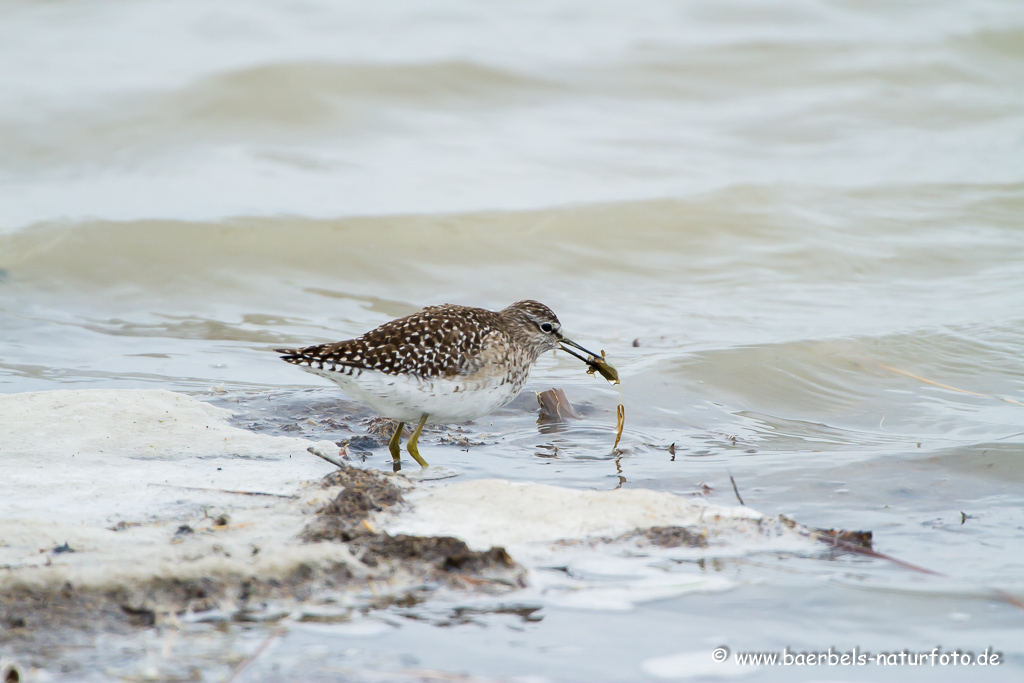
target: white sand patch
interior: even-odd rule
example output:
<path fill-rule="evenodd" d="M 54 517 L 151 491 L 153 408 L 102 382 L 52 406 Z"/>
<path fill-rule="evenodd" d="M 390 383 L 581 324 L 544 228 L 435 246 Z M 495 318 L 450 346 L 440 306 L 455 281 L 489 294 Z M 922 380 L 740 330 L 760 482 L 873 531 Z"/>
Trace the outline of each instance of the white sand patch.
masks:
<path fill-rule="evenodd" d="M 735 587 L 735 582 L 679 561 L 714 557 L 734 557 L 762 551 L 809 550 L 814 544 L 799 532 L 747 507 L 718 505 L 665 492 L 640 489 L 601 491 L 574 490 L 555 486 L 494 480 L 477 480 L 409 491 L 404 495 L 411 508 L 383 516 L 379 524 L 388 532 L 427 536 L 449 535 L 463 539 L 471 548 L 481 550 L 495 545 L 504 546 L 517 561 L 530 569 L 527 596 L 551 605 L 579 609 L 622 611 L 632 609 L 636 604 L 676 597 L 693 592 L 717 592 Z M 663 548 L 627 540 L 607 542 L 630 532 L 649 530 L 654 527 L 684 527 L 706 537 L 710 546 Z"/>
<path fill-rule="evenodd" d="M 308 485 L 335 468 L 306 452 L 308 440 L 255 434 L 228 424 L 229 412 L 186 395 L 160 390 L 61 390 L 0 396 L 0 567 L 7 568 L 0 581 L 71 582 L 77 585 L 102 585 L 158 576 L 193 577 L 232 573 L 277 575 L 303 562 L 350 562 L 348 550 L 340 544 L 301 544 L 296 538 L 315 510 L 338 492 Z M 214 528 L 214 516 L 228 514 L 230 525 Z M 52 548 L 66 543 L 75 552 L 51 553 Z M 195 528 L 195 533 L 175 534 L 183 524 Z M 241 491 L 272 495 L 244 495 L 225 491 Z M 121 521 L 126 528 L 112 530 Z"/>
<path fill-rule="evenodd" d="M 662 526 L 724 525 L 736 520 L 760 520 L 764 515 L 747 507 L 724 507 L 663 492 L 638 489 L 624 489 L 609 491 L 591 491 L 568 489 L 549 485 L 516 483 L 502 480 L 475 480 L 411 494 L 406 498 L 414 506 L 411 511 L 388 523 L 389 532 L 422 535 L 452 535 L 460 538 L 475 549 L 485 549 L 495 545 L 514 547 L 530 543 L 597 537 L 617 536 L 633 530 Z"/>
<path fill-rule="evenodd" d="M 0 395 L 0 519 L 25 518 L 74 524 L 113 524 L 120 520 L 137 521 L 172 517 L 196 502 L 248 506 L 267 503 L 224 494 L 206 494 L 175 487 L 208 488 L 291 494 L 305 481 L 326 475 L 333 467 L 305 451 L 312 443 L 304 439 L 255 434 L 228 424 L 229 412 L 186 395 L 160 390 L 64 390 Z"/>

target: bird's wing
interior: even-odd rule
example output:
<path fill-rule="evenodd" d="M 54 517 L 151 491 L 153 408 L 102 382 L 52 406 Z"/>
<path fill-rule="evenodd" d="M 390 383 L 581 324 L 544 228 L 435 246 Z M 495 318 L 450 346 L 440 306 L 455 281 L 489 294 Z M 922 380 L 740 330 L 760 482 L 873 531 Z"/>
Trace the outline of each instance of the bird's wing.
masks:
<path fill-rule="evenodd" d="M 390 374 L 408 373 L 429 378 L 447 377 L 472 374 L 480 370 L 487 361 L 487 351 L 497 344 L 504 346 L 496 314 L 487 310 L 448 305 L 429 307 L 411 315 L 391 321 L 354 339 L 296 349 L 278 349 L 284 360 L 300 366 L 319 367 L 345 366 L 374 370 Z"/>

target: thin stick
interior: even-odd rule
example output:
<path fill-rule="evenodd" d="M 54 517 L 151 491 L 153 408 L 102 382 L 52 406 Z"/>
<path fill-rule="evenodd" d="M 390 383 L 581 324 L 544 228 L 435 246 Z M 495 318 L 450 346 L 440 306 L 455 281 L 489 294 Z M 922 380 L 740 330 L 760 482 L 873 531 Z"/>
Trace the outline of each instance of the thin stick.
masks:
<path fill-rule="evenodd" d="M 1024 432 L 1020 432 L 1013 434 L 996 439 L 996 441 L 1004 440 L 1018 436 L 1024 435 Z"/>
<path fill-rule="evenodd" d="M 832 544 L 846 551 L 888 561 L 911 570 L 935 576 L 947 577 L 948 575 L 907 562 L 886 554 L 882 553 L 845 541 L 837 539 L 831 539 Z M 1024 602 L 1019 597 L 1000 589 L 993 589 L 993 597 L 1019 609 L 1024 610 Z"/>
<path fill-rule="evenodd" d="M 1005 602 L 1018 608 L 1024 610 L 1024 600 L 1018 597 L 1000 589 L 996 589 L 994 592 L 997 597 Z"/>
<path fill-rule="evenodd" d="M 941 577 L 947 577 L 948 575 L 901 560 L 890 555 L 857 545 L 853 543 L 835 538 L 827 539 L 819 537 L 818 540 L 828 543 L 845 551 L 891 562 L 899 566 L 918 572 Z M 993 589 L 993 597 L 1017 608 L 1024 610 L 1024 602 L 1019 597 L 1000 589 Z"/>
<path fill-rule="evenodd" d="M 339 468 L 344 469 L 345 465 L 341 461 L 334 457 L 324 453 L 318 452 L 320 451 L 314 447 L 316 446 L 307 447 L 307 451 L 323 459 Z"/>
<path fill-rule="evenodd" d="M 149 486 L 153 486 L 184 489 L 195 491 L 224 493 L 255 496 L 268 496 L 289 499 L 297 499 L 299 496 L 264 492 L 244 491 L 184 486 L 166 484 L 150 483 Z"/>
<path fill-rule="evenodd" d="M 739 493 L 737 485 L 732 475 L 730 473 L 729 477 L 735 494 L 739 502 L 743 507 L 745 504 Z"/>
<path fill-rule="evenodd" d="M 873 550 L 847 541 L 835 538 L 827 540 L 819 536 L 818 540 L 822 541 L 842 550 L 874 558 L 888 561 L 908 569 L 922 573 L 938 576 L 947 576 L 942 573 L 925 568 Z"/>

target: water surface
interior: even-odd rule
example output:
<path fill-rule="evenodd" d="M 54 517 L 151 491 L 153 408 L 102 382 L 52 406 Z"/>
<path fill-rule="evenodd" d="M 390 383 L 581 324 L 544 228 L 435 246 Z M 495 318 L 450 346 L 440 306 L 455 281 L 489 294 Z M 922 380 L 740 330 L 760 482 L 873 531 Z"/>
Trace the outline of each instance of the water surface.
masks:
<path fill-rule="evenodd" d="M 216 386 L 241 405 L 262 394 L 333 388 L 277 360 L 272 347 L 346 338 L 427 304 L 450 302 L 498 308 L 525 297 L 550 304 L 574 340 L 606 351 L 619 368 L 628 420 L 620 457 L 610 452 L 617 392 L 564 356 L 541 358 L 523 399 L 501 415 L 470 426 L 487 444 L 466 450 L 425 441 L 424 456 L 473 477 L 501 477 L 585 488 L 644 487 L 689 494 L 707 483 L 713 502 L 735 503 L 730 474 L 748 506 L 817 526 L 872 529 L 878 550 L 946 575 L 932 578 L 879 560 L 768 557 L 665 570 L 718 572 L 742 584 L 731 592 L 655 600 L 627 612 L 569 610 L 529 597 L 450 623 L 461 598 L 380 614 L 382 629 L 296 628 L 258 661 L 261 680 L 344 671 L 355 678 L 433 670 L 497 677 L 540 675 L 552 680 L 645 680 L 644 660 L 727 645 L 734 650 L 1000 648 L 1007 664 L 985 670 L 984 679 L 1015 680 L 1024 668 L 1024 613 L 994 593 L 1024 596 L 1024 134 L 1024 16 L 1015 2 L 944 3 L 755 2 L 535 3 L 187 3 L 153 0 L 140 3 L 8 3 L 0 12 L 0 88 L 0 392 L 97 387 L 159 387 L 200 394 Z M 960 680 L 959 669 L 767 668 L 750 672 L 749 680 Z M 530 391 L 562 386 L 586 417 L 556 430 L 536 425 Z M 386 468 L 390 456 L 378 449 L 366 464 Z"/>

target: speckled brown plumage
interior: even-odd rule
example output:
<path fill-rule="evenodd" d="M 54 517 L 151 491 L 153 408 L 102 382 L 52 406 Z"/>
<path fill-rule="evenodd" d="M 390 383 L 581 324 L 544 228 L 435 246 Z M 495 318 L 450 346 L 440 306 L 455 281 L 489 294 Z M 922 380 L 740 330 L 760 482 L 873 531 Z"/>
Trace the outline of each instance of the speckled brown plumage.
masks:
<path fill-rule="evenodd" d="M 500 344 L 509 339 L 499 314 L 485 309 L 445 304 L 426 308 L 414 314 L 391 321 L 354 339 L 291 350 L 278 349 L 285 361 L 298 365 L 315 365 L 322 369 L 334 369 L 339 366 L 377 371 L 389 374 L 413 374 L 425 378 L 441 378 L 472 374 L 480 369 L 481 361 L 480 354 L 486 347 Z"/>

